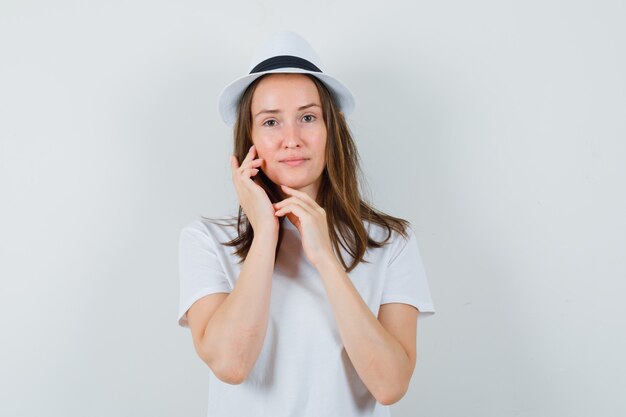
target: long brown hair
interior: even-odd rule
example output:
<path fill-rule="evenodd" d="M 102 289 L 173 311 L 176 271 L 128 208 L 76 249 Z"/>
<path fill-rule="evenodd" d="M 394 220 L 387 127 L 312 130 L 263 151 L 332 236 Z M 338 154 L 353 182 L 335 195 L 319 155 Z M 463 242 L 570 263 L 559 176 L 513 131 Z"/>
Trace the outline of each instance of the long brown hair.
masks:
<path fill-rule="evenodd" d="M 346 272 L 350 272 L 361 262 L 368 262 L 363 258 L 368 247 L 380 248 L 391 238 L 392 228 L 406 238 L 408 237 L 406 230 L 410 223 L 406 220 L 389 215 L 377 210 L 362 199 L 359 189 L 359 178 L 365 184 L 359 162 L 359 155 L 343 114 L 338 110 L 334 97 L 322 82 L 312 75 L 304 74 L 314 82 L 318 90 L 322 106 L 323 116 L 327 131 L 327 138 L 325 150 L 325 164 L 316 200 L 319 205 L 325 210 L 330 238 L 335 251 Z M 258 84 L 266 75 L 258 78 L 247 88 L 239 102 L 236 122 L 234 128 L 234 153 L 240 165 L 252 144 L 251 133 L 252 128 L 251 105 L 253 94 Z M 240 259 L 239 264 L 244 261 L 253 241 L 254 233 L 251 225 L 240 205 L 236 225 L 239 236 L 228 242 L 219 242 L 224 245 L 237 247 L 235 253 Z M 283 198 L 278 187 L 259 169 L 258 175 L 259 184 L 266 192 L 272 203 L 280 202 Z M 387 229 L 387 237 L 381 243 L 370 238 L 364 224 L 364 220 L 379 225 Z M 275 261 L 281 245 L 283 233 L 282 223 L 287 217 L 283 216 L 279 220 L 281 224 L 275 256 Z M 339 244 L 353 257 L 349 267 L 340 252 Z M 215 219 L 203 217 L 211 222 Z M 231 222 L 228 226 L 236 226 Z"/>

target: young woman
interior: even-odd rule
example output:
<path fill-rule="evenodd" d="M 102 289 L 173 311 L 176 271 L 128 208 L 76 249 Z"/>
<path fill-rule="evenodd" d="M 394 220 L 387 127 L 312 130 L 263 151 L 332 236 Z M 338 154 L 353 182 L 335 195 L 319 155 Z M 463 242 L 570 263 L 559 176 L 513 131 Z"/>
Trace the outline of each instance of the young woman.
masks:
<path fill-rule="evenodd" d="M 320 70 L 319 58 L 305 40 L 292 32 L 279 32 L 269 39 L 253 60 L 250 72 L 227 86 L 221 94 L 220 110 L 226 123 L 234 126 L 234 154 L 231 159 L 232 179 L 240 204 L 238 215 L 226 224 L 203 218 L 194 221 L 181 230 L 180 242 L 180 300 L 179 325 L 190 328 L 196 352 L 210 369 L 208 416 L 389 416 L 389 405 L 401 399 L 407 391 L 416 361 L 417 317 L 435 313 L 415 234 L 407 221 L 379 212 L 361 199 L 358 181 L 358 154 L 344 117 L 355 107 L 351 93 L 341 82 Z"/>

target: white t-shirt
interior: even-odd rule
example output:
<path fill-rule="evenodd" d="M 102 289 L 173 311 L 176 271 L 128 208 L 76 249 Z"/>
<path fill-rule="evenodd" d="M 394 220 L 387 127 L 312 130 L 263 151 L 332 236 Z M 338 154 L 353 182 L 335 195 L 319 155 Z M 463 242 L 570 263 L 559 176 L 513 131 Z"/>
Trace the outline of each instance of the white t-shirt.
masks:
<path fill-rule="evenodd" d="M 378 403 L 360 379 L 343 346 L 331 306 L 319 274 L 303 252 L 299 231 L 286 218 L 283 224 L 285 231 L 273 275 L 268 326 L 264 344 L 255 365 L 243 383 L 236 385 L 224 383 L 210 371 L 207 417 L 279 417 L 286 416 L 319 417 L 332 416 L 353 417 L 390 416 L 389 407 Z M 348 275 L 373 314 L 377 316 L 381 304 L 396 302 L 414 305 L 419 311 L 419 318 L 432 315 L 435 311 L 414 232 L 409 226 L 407 241 L 394 230 L 388 243 L 381 248 L 368 248 L 364 258 L 371 263 L 360 263 Z M 179 256 L 180 278 L 180 306 L 178 320 L 179 326 L 188 327 L 186 312 L 193 303 L 202 297 L 217 292 L 231 292 L 237 281 L 242 265 L 237 264 L 236 248 L 219 244 L 236 238 L 236 226 L 223 226 L 198 218 L 182 229 L 180 236 Z M 381 242 L 388 235 L 385 228 L 365 222 L 371 237 Z M 349 265 L 352 258 L 341 248 L 345 262 Z"/>

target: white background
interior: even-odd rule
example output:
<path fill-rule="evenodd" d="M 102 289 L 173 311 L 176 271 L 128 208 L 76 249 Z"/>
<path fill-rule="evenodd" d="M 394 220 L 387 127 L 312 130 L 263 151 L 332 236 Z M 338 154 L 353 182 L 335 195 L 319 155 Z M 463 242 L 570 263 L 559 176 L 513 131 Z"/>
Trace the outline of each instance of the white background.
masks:
<path fill-rule="evenodd" d="M 219 216 L 237 206 L 228 168 L 233 136 L 217 113 L 217 97 L 223 86 L 243 73 L 259 41 L 275 30 L 292 29 L 308 39 L 326 64 L 324 70 L 343 80 L 356 95 L 357 107 L 350 119 L 375 206 L 413 222 L 438 313 L 418 324 L 418 360 L 409 393 L 391 409 L 394 416 L 626 416 L 625 306 L 626 274 L 626 4 L 621 1 L 462 1 L 414 2 L 178 1 L 1 1 L 0 8 L 0 416 L 205 416 L 209 370 L 194 353 L 189 330 L 177 327 L 179 229 L 200 215 Z"/>

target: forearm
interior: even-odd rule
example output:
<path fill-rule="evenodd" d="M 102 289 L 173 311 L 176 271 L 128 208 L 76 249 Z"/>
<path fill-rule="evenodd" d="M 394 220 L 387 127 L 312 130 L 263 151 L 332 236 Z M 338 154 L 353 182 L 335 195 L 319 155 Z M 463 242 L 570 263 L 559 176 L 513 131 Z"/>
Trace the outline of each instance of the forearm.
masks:
<path fill-rule="evenodd" d="M 229 375 L 229 379 L 238 383 L 242 381 L 253 367 L 262 348 L 266 333 L 268 322 L 271 294 L 271 287 L 277 238 L 273 234 L 255 236 L 242 268 L 237 282 L 232 291 L 216 311 L 207 325 L 203 341 L 208 352 L 211 352 L 208 363 L 212 370 L 221 370 L 221 375 Z"/>
<path fill-rule="evenodd" d="M 337 259 L 332 259 L 318 266 L 318 270 L 322 278 L 338 327 L 341 338 L 347 353 L 355 369 L 363 382 L 378 401 L 384 404 L 393 403 L 406 392 L 410 379 L 410 360 L 401 344 L 387 332 L 366 304 Z"/>

